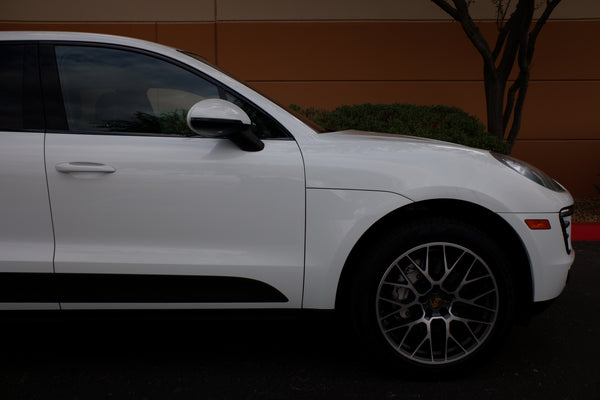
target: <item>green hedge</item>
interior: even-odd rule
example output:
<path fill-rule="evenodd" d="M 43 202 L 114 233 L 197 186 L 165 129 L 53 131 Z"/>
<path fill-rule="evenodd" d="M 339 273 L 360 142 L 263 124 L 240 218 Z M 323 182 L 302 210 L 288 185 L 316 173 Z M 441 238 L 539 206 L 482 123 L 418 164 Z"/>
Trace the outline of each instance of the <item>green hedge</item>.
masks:
<path fill-rule="evenodd" d="M 350 129 L 425 137 L 440 140 L 457 143 L 473 147 L 491 150 L 505 154 L 509 152 L 509 146 L 486 131 L 485 126 L 475 117 L 468 114 L 459 108 L 443 106 L 423 106 L 398 103 L 394 104 L 365 104 L 349 106 L 345 105 L 332 110 L 310 108 L 304 109 L 293 104 L 291 108 L 328 130 L 336 131 Z"/>

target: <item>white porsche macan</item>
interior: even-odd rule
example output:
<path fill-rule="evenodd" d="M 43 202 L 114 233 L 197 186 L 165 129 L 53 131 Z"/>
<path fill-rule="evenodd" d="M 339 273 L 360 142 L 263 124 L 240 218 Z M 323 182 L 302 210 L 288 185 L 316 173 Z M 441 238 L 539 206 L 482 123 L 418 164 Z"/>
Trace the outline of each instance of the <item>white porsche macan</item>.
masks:
<path fill-rule="evenodd" d="M 556 298 L 563 290 L 574 256 L 569 237 L 573 199 L 561 185 L 531 166 L 510 157 L 440 141 L 354 131 L 324 133 L 190 53 L 137 39 L 93 34 L 46 32 L 1 32 L 0 47 L 0 308 L 7 310 L 266 309 L 340 310 L 353 320 L 366 344 L 382 357 L 417 370 L 442 371 L 473 363 L 495 348 L 514 322 L 530 313 L 534 305 Z"/>

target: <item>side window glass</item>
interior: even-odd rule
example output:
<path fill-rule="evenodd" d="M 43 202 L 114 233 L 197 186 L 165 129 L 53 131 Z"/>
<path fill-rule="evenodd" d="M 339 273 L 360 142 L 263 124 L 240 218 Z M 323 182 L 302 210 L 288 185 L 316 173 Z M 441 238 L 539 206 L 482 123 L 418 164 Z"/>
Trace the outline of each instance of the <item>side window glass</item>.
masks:
<path fill-rule="evenodd" d="M 81 46 L 55 46 L 57 63 L 69 129 L 73 131 L 124 132 L 155 133 L 182 135 L 192 134 L 186 123 L 187 110 L 195 103 L 206 98 L 219 98 L 219 91 L 217 86 L 186 70 L 163 60 L 142 54 L 118 49 Z"/>
<path fill-rule="evenodd" d="M 276 121 L 257 108 L 236 96 L 230 93 L 226 93 L 225 99 L 237 105 L 247 113 L 252 122 L 251 128 L 253 133 L 261 139 L 266 139 L 287 138 L 289 137 Z"/>
<path fill-rule="evenodd" d="M 41 97 L 39 83 L 39 74 L 37 70 L 37 53 L 35 45 L 12 44 L 1 44 L 0 50 L 0 130 L 43 129 L 43 121 Z"/>

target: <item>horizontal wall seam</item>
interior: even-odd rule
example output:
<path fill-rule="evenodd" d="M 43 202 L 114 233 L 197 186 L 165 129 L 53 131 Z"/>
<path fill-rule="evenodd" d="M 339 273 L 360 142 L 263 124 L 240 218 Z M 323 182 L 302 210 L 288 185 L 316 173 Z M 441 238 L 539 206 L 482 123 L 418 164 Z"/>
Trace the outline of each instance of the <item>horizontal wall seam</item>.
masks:
<path fill-rule="evenodd" d="M 22 20 L 0 20 L 0 23 L 15 24 L 40 24 L 63 25 L 85 24 L 96 25 L 104 25 L 108 24 L 121 25 L 144 24 L 208 24 L 206 23 L 214 24 L 217 22 L 213 20 L 196 20 L 192 21 L 176 20 L 137 20 L 133 21 L 115 20 L 68 20 L 64 21 Z"/>
<path fill-rule="evenodd" d="M 307 80 L 299 79 L 264 80 L 246 79 L 244 81 L 248 83 L 365 83 L 396 82 L 404 83 L 408 82 L 423 83 L 443 83 L 447 82 L 460 83 L 483 83 L 484 79 L 354 79 L 305 79 Z M 534 79 L 530 79 L 529 82 L 544 83 L 575 83 L 579 82 L 586 83 L 593 83 L 600 82 L 600 78 L 598 79 L 545 79 L 541 80 Z M 509 84 L 515 81 L 508 81 Z"/>
<path fill-rule="evenodd" d="M 525 143 L 530 142 L 532 143 L 537 142 L 550 142 L 555 143 L 578 142 L 583 142 L 600 143 L 600 138 L 595 139 L 595 138 L 579 138 L 557 139 L 547 139 L 541 138 L 529 139 L 521 139 L 517 138 L 517 142 Z"/>
<path fill-rule="evenodd" d="M 441 23 L 446 22 L 459 24 L 458 22 L 450 18 L 446 19 L 440 18 L 442 19 L 425 19 L 421 20 L 415 19 L 296 19 L 292 20 L 288 19 L 271 19 L 267 20 L 251 19 L 246 20 L 242 19 L 218 19 L 214 22 L 221 23 L 303 23 L 343 23 L 347 22 L 356 23 L 385 23 L 395 22 L 404 23 Z M 596 18 L 550 18 L 547 23 L 566 21 L 565 22 L 575 21 L 573 22 L 598 22 L 600 19 Z M 496 18 L 492 19 L 479 19 L 473 21 L 476 23 L 496 23 Z M 534 24 L 537 20 L 533 20 Z"/>
<path fill-rule="evenodd" d="M 41 24 L 45 23 L 52 24 L 76 24 L 80 23 L 99 24 L 113 23 L 116 24 L 157 23 L 222 23 L 226 24 L 245 23 L 274 23 L 341 23 L 392 23 L 396 22 L 401 23 L 459 23 L 452 19 L 431 19 L 425 20 L 405 19 L 325 19 L 269 20 L 218 19 L 186 20 L 175 19 L 171 20 L 104 20 L 50 20 L 0 19 L 0 23 L 24 23 Z M 550 19 L 547 23 L 558 22 L 600 22 L 598 18 L 565 18 L 561 19 Z M 483 19 L 473 21 L 476 23 L 496 23 L 495 19 Z"/>

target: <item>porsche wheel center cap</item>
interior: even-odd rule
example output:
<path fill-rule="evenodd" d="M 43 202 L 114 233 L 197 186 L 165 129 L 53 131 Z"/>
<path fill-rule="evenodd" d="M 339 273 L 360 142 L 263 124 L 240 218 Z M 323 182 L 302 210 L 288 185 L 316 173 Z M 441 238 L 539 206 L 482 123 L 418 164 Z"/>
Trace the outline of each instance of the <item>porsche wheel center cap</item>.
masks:
<path fill-rule="evenodd" d="M 434 296 L 430 298 L 428 302 L 431 308 L 433 309 L 437 309 L 442 304 L 443 300 L 442 298 L 437 296 Z"/>

